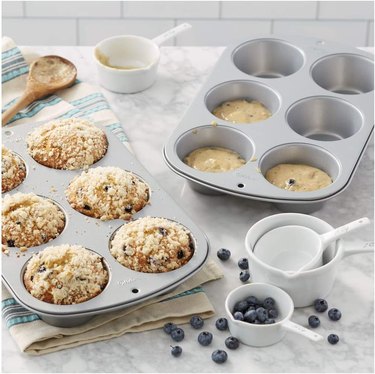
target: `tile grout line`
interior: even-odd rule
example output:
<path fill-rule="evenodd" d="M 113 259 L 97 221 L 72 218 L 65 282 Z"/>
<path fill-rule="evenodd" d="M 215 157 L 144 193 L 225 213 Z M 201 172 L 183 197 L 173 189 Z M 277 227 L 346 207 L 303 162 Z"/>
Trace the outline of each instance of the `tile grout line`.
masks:
<path fill-rule="evenodd" d="M 219 10 L 218 19 L 222 19 L 222 1 L 220 0 L 219 3 Z"/>
<path fill-rule="evenodd" d="M 79 27 L 79 18 L 76 18 L 76 45 L 80 45 Z"/>
<path fill-rule="evenodd" d="M 320 5 L 320 1 L 317 1 L 316 4 L 317 4 L 316 7 L 316 12 L 315 19 L 317 20 L 319 19 Z"/>

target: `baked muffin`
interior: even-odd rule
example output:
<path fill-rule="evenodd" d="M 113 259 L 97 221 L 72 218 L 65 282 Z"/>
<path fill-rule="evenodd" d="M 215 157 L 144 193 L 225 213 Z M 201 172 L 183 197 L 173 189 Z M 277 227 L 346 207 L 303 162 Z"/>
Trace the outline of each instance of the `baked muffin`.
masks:
<path fill-rule="evenodd" d="M 22 183 L 26 176 L 26 167 L 22 159 L 15 153 L 4 146 L 2 146 L 2 165 L 1 169 L 2 179 L 2 193 L 7 192 L 15 188 Z"/>
<path fill-rule="evenodd" d="M 2 200 L 2 244 L 12 247 L 34 247 L 46 243 L 55 238 L 63 231 L 65 224 L 65 217 L 60 208 L 49 199 L 38 196 L 33 193 L 26 194 L 22 193 L 16 193 L 12 195 L 6 195 Z"/>
<path fill-rule="evenodd" d="M 108 282 L 109 276 L 101 256 L 79 245 L 66 245 L 53 246 L 48 247 L 36 254 L 34 254 L 28 263 L 24 275 L 24 283 L 29 293 L 36 298 L 42 301 L 55 304 L 67 305 L 80 303 L 88 300 L 100 294 Z"/>
<path fill-rule="evenodd" d="M 68 201 L 72 207 L 74 209 L 85 215 L 103 220 L 120 219 L 130 220 L 131 216 L 140 210 L 148 203 L 149 197 L 149 188 L 145 183 L 132 173 L 116 167 L 96 167 L 83 172 L 72 180 L 65 193 Z"/>
<path fill-rule="evenodd" d="M 37 162 L 45 166 L 56 169 L 67 169 L 71 170 L 85 168 L 100 160 L 106 153 L 108 146 L 107 138 L 104 132 L 100 129 L 96 127 L 88 120 L 79 118 L 71 118 L 67 119 L 54 120 L 34 129 L 27 137 L 28 152 Z"/>
<path fill-rule="evenodd" d="M 177 269 L 186 264 L 191 258 L 194 252 L 194 245 L 189 231 L 181 225 L 175 222 L 164 218 L 152 217 L 144 217 L 125 224 L 117 230 L 110 244 L 110 251 L 114 258 L 124 266 L 133 270 L 146 273 L 159 273 L 166 272 Z"/>
<path fill-rule="evenodd" d="M 331 177 L 324 171 L 308 165 L 302 164 L 278 164 L 267 171 L 265 176 L 268 181 L 279 188 L 291 191 L 305 192 L 318 190 L 328 186 L 333 182 Z"/>

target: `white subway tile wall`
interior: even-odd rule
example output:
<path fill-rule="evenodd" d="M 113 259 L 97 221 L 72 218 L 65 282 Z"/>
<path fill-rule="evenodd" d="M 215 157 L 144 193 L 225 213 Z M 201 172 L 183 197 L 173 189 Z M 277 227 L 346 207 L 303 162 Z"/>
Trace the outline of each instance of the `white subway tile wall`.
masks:
<path fill-rule="evenodd" d="M 118 34 L 136 34 L 151 38 L 182 22 L 190 22 L 194 27 L 170 41 L 165 45 L 212 46 L 224 46 L 239 39 L 267 33 L 282 33 L 312 36 L 358 46 L 374 46 L 374 25 L 373 21 L 374 1 L 2 1 L 2 16 L 3 20 L 2 35 L 11 36 L 19 45 L 94 45 L 103 38 Z"/>

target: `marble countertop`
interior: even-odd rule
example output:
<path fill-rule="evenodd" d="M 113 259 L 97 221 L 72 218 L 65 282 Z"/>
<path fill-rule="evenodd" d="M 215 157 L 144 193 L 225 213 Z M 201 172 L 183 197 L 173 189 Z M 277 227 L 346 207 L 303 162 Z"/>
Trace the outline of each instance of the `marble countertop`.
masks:
<path fill-rule="evenodd" d="M 237 351 L 229 351 L 229 360 L 223 365 L 218 365 L 211 361 L 210 355 L 213 350 L 224 347 L 224 340 L 227 335 L 217 331 L 214 325 L 216 317 L 205 322 L 206 329 L 213 332 L 216 338 L 210 348 L 200 347 L 192 336 L 181 343 L 185 352 L 178 360 L 170 355 L 170 339 L 160 330 L 125 335 L 108 341 L 96 343 L 38 357 L 21 354 L 3 324 L 2 331 L 2 372 L 374 372 L 374 366 L 374 263 L 372 253 L 348 257 L 341 262 L 334 287 L 327 299 L 330 305 L 339 308 L 344 316 L 336 323 L 322 323 L 317 332 L 325 336 L 332 332 L 338 333 L 341 340 L 335 347 L 325 342 L 313 343 L 298 335 L 288 333 L 282 342 L 266 348 L 253 348 L 242 345 Z M 115 94 L 102 89 L 112 108 L 124 126 L 137 157 L 163 187 L 197 223 L 208 236 L 211 246 L 210 256 L 217 261 L 216 252 L 221 246 L 232 250 L 232 260 L 222 265 L 226 277 L 203 287 L 217 311 L 217 316 L 224 316 L 224 300 L 229 291 L 242 284 L 238 278 L 237 259 L 246 255 L 243 239 L 250 226 L 260 219 L 279 212 L 273 204 L 232 197 L 227 195 L 213 196 L 199 194 L 190 189 L 185 180 L 172 172 L 165 164 L 162 157 L 162 146 L 179 122 L 185 111 L 221 54 L 224 48 L 202 47 L 164 47 L 162 51 L 158 79 L 155 85 L 142 93 L 127 95 Z M 323 208 L 312 214 L 337 227 L 356 218 L 366 216 L 373 220 L 373 141 L 365 152 L 353 182 L 343 193 L 327 202 Z M 97 75 L 91 55 L 92 49 L 88 47 L 35 47 L 35 51 L 41 54 L 58 54 L 72 60 L 78 68 L 78 78 L 97 85 Z M 291 320 L 306 326 L 308 316 L 313 313 L 313 307 L 296 309 Z M 360 230 L 361 239 L 373 240 L 373 225 Z"/>

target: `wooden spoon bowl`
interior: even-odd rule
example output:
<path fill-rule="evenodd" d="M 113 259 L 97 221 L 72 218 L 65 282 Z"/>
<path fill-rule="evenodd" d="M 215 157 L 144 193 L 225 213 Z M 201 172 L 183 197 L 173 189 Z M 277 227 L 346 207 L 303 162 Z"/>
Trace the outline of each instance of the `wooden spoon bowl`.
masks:
<path fill-rule="evenodd" d="M 57 91 L 71 86 L 75 82 L 77 74 L 77 69 L 73 63 L 59 56 L 50 56 L 44 56 L 34 61 L 30 67 L 27 79 L 25 91 L 15 104 L 6 110 L 2 115 L 2 125 L 4 126 L 22 109 L 36 100 L 40 99 Z"/>

